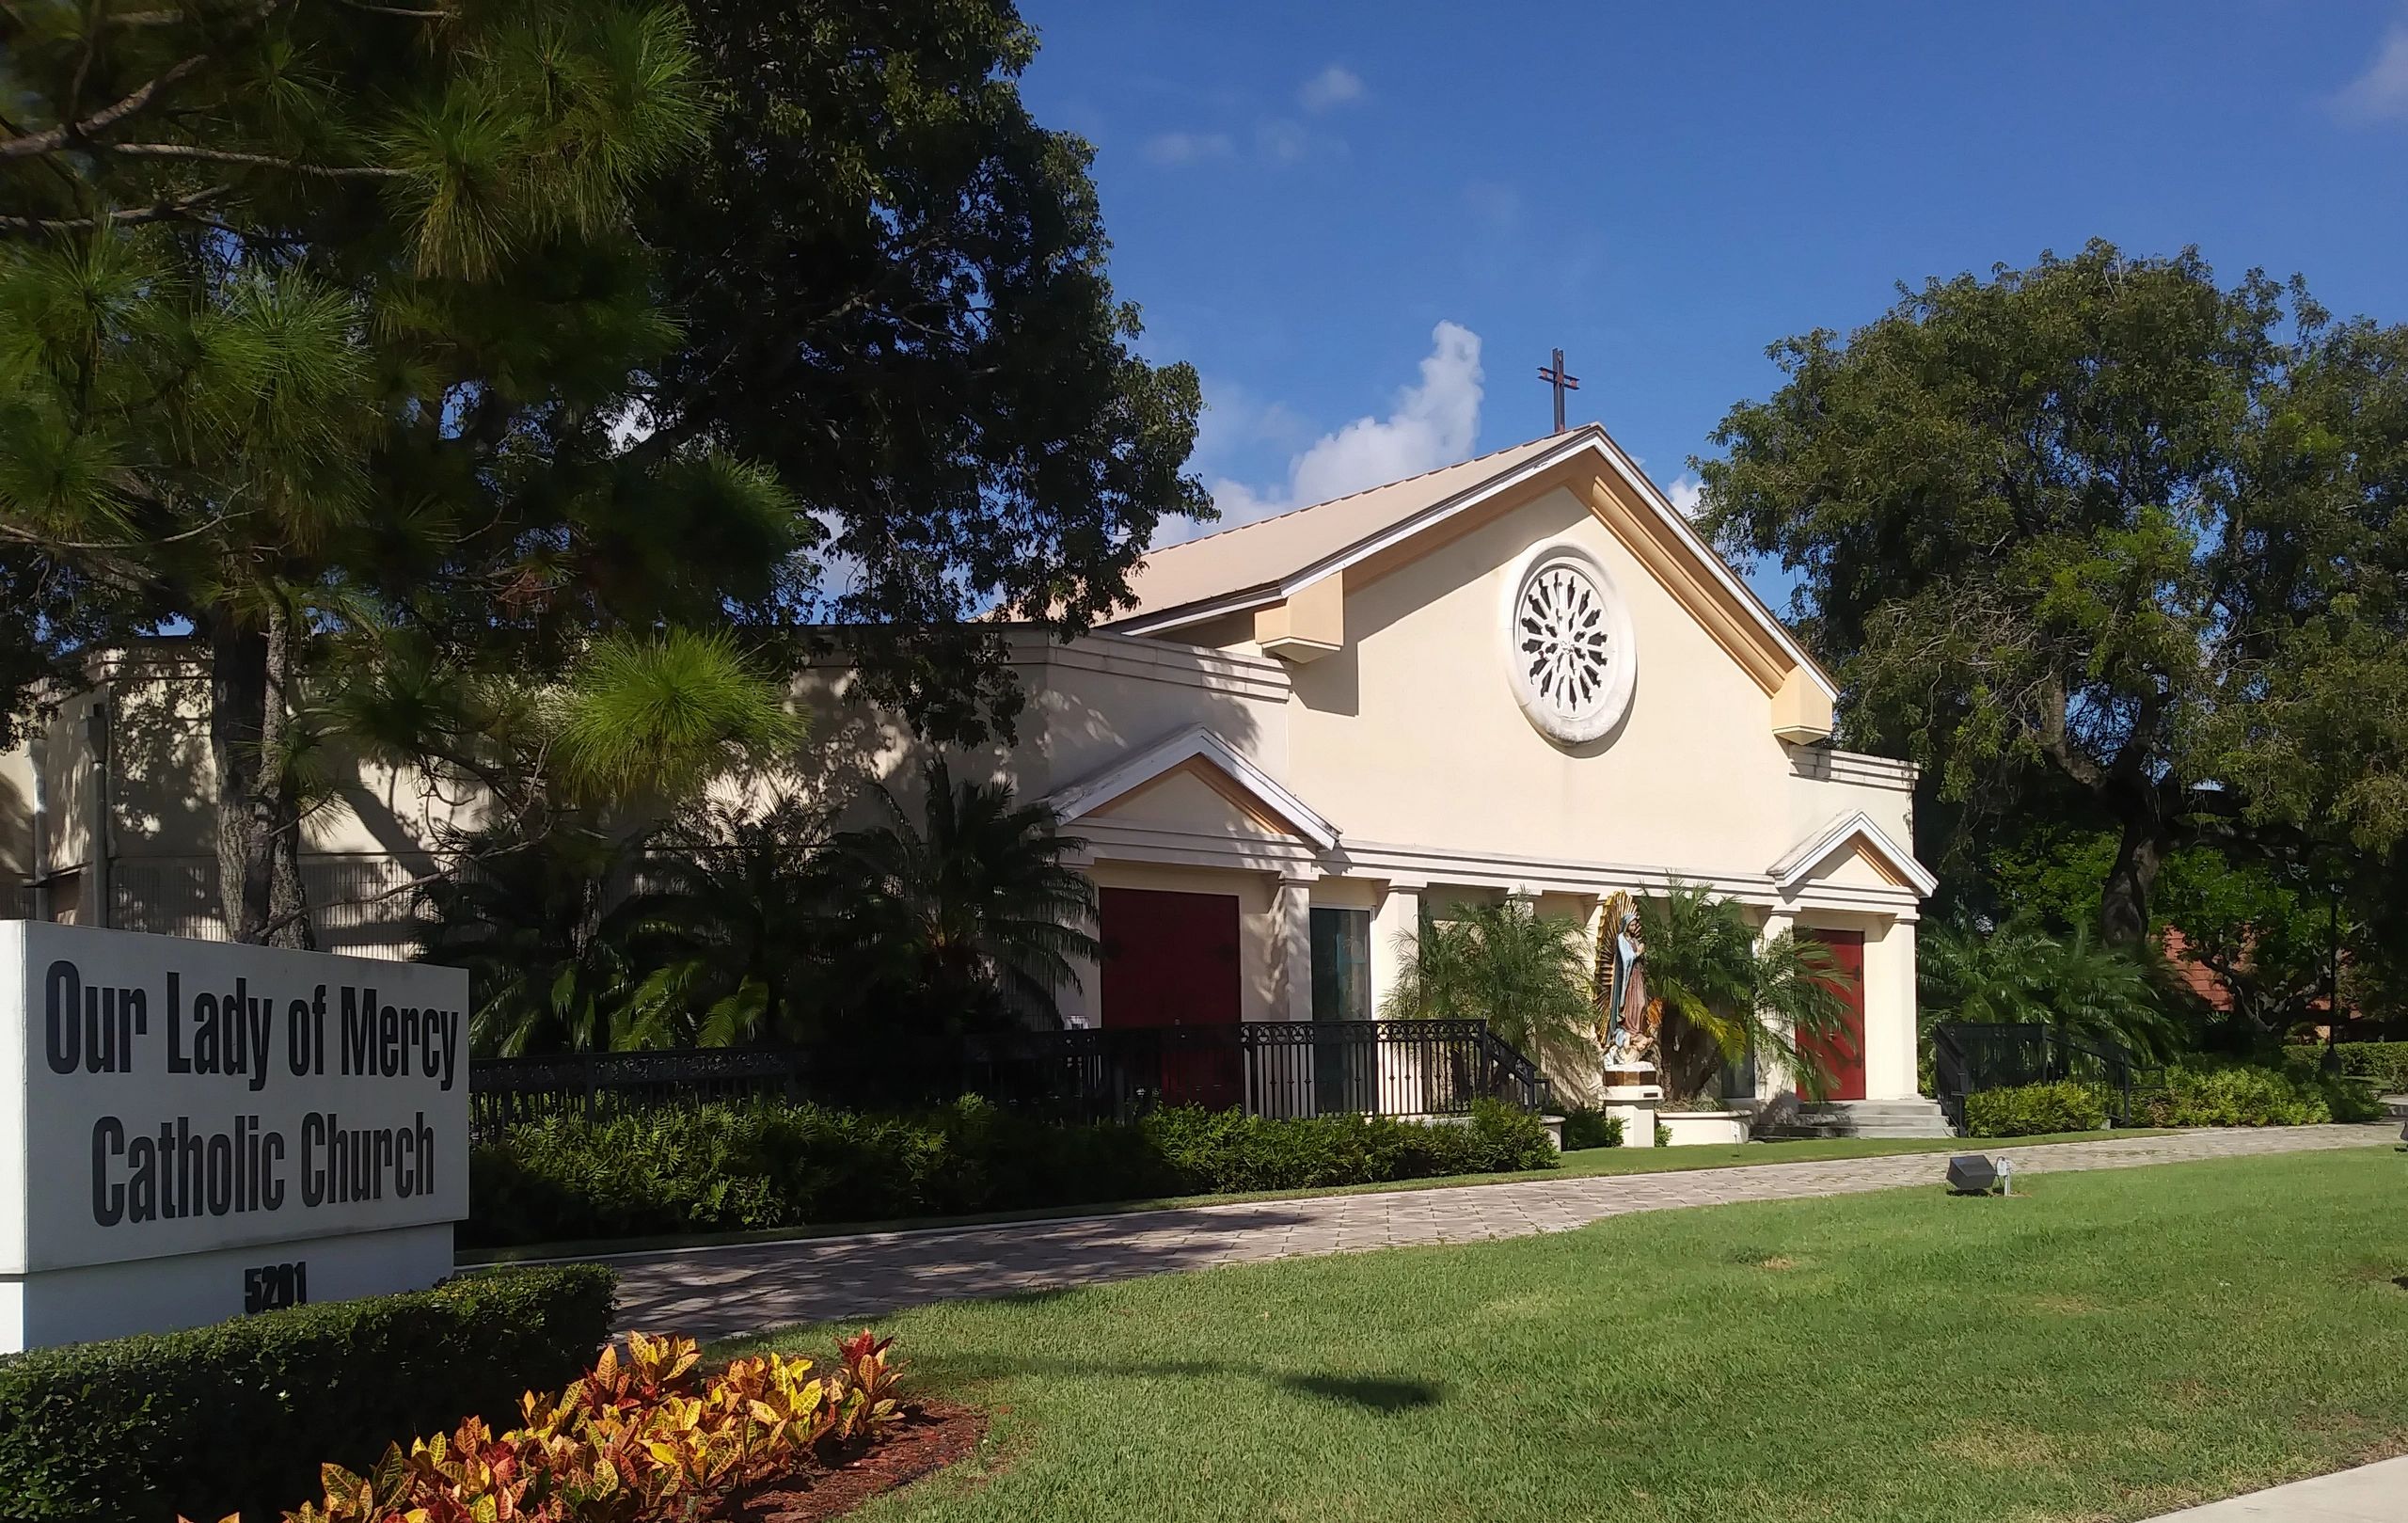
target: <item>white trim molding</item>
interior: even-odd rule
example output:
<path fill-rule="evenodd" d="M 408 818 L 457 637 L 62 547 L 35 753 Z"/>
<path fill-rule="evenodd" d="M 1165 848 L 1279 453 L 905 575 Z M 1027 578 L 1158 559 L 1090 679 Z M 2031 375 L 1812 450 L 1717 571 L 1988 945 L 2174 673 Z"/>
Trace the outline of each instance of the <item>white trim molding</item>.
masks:
<path fill-rule="evenodd" d="M 1919 897 L 1928 897 L 1939 885 L 1935 876 L 1887 833 L 1862 810 L 1836 819 L 1822 832 L 1801 843 L 1771 866 L 1769 873 L 1776 887 L 1785 895 L 1795 893 L 1810 873 L 1844 846 L 1856 841 L 1911 886 Z"/>
<path fill-rule="evenodd" d="M 1336 849 L 1340 835 L 1337 828 L 1208 726 L 1198 722 L 1124 755 L 1097 773 L 1052 793 L 1048 801 L 1064 820 L 1078 819 L 1193 759 L 1212 765 L 1321 852 Z"/>

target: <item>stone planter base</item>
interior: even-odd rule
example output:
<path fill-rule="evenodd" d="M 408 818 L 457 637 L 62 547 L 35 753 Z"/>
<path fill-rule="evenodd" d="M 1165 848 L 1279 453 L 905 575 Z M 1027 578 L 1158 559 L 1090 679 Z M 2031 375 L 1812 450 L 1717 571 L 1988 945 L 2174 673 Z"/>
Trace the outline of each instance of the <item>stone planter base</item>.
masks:
<path fill-rule="evenodd" d="M 1670 1146 L 1740 1144 L 1749 1141 L 1751 1136 L 1751 1118 L 1746 1112 L 1735 1110 L 1712 1111 L 1683 1111 L 1669 1110 L 1658 1112 L 1656 1118 L 1667 1130 Z"/>
<path fill-rule="evenodd" d="M 1656 1147 L 1656 1128 L 1662 1093 L 1659 1086 L 1648 1085 L 1611 1085 L 1604 1090 L 1603 1114 L 1623 1120 L 1623 1146 L 1636 1148 Z"/>

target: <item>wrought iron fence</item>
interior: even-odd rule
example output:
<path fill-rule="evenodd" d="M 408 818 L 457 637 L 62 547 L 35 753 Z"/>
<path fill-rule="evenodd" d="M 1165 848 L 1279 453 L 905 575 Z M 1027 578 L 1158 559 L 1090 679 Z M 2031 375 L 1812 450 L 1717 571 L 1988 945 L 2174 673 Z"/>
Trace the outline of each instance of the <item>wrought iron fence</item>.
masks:
<path fill-rule="evenodd" d="M 2080 1040 L 2046 1024 L 1953 1023 L 1932 1028 L 1935 1088 L 1940 1103 L 1953 1123 L 1962 1128 L 1966 1097 L 1987 1090 L 2037 1083 L 2070 1081 L 2097 1089 L 2111 1119 L 2120 1126 L 2132 1124 L 2134 1089 L 2145 1088 L 2153 1071 L 2118 1046 Z"/>
<path fill-rule="evenodd" d="M 903 1105 L 948 1103 L 967 1095 L 1064 1120 L 1128 1119 L 1160 1104 L 1190 1104 L 1278 1117 L 1344 1114 L 1459 1117 L 1485 1097 L 1541 1111 L 1552 1103 L 1548 1085 L 1536 1065 L 1476 1021 L 1283 1023 L 978 1034 L 941 1048 L 882 1049 L 874 1063 L 849 1063 L 782 1049 L 721 1049 L 479 1059 L 471 1071 L 472 1120 L 478 1132 L 548 1114 L 638 1108 L 771 1095 L 852 1104 Z"/>

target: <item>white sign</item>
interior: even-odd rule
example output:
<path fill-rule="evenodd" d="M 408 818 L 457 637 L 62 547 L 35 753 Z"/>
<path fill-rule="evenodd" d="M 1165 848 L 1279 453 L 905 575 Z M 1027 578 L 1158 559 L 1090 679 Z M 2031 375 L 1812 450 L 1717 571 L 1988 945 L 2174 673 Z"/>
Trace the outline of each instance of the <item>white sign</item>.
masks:
<path fill-rule="evenodd" d="M 128 1294 L 123 1272 L 70 1284 L 66 1272 L 204 1254 L 225 1294 L 198 1294 L 188 1282 L 162 1320 L 125 1307 L 123 1331 L 426 1282 L 448 1267 L 451 1225 L 467 1212 L 467 976 L 462 970 L 25 922 L 0 923 L 0 1350 L 41 1341 L 42 1307 L 88 1303 L 102 1282 Z M 319 1255 L 341 1283 L 308 1283 L 312 1244 L 388 1233 L 377 1243 L 346 1242 Z M 22 1308 L 23 1332 L 5 1326 L 11 1300 Z M 254 1265 L 230 1250 L 273 1245 Z M 379 1256 L 392 1258 L 393 1274 L 377 1273 Z"/>

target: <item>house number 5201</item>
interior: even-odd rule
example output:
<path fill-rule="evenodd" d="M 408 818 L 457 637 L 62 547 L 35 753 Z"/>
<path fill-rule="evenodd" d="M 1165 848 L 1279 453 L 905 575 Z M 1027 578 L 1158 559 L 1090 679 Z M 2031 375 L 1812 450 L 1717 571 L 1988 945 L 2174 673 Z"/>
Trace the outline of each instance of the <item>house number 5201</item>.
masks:
<path fill-rule="evenodd" d="M 245 1312 L 252 1314 L 307 1304 L 308 1295 L 306 1261 L 247 1268 L 244 1273 Z"/>

